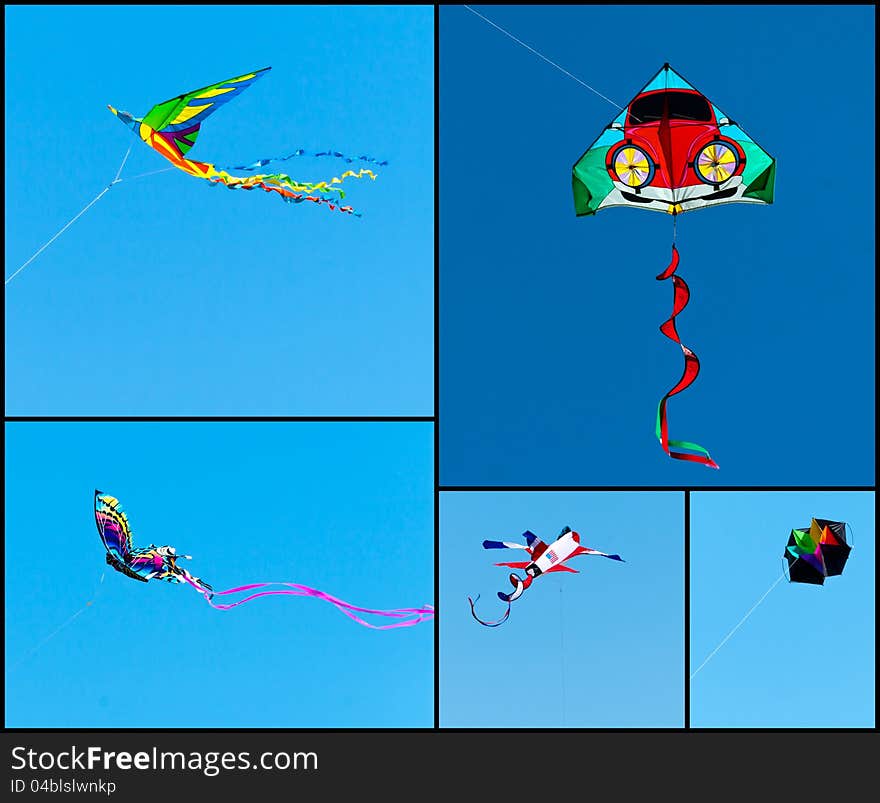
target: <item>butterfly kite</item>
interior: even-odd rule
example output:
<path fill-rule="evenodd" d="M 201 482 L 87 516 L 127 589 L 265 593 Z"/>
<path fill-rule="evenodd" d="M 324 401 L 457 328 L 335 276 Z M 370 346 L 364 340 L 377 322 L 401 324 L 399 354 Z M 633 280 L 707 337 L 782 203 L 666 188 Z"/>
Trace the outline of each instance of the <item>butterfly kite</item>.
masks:
<path fill-rule="evenodd" d="M 178 559 L 192 559 L 187 555 L 178 555 L 175 547 L 150 545 L 146 548 L 135 548 L 128 519 L 116 498 L 96 490 L 94 498 L 95 519 L 99 535 L 107 551 L 106 562 L 116 570 L 133 579 L 145 582 L 155 579 L 176 583 L 187 584 L 203 595 L 204 599 L 215 609 L 228 610 L 260 597 L 278 595 L 316 598 L 330 603 L 347 616 L 363 626 L 378 630 L 383 630 L 411 626 L 432 618 L 434 614 L 433 606 L 384 610 L 371 609 L 352 605 L 329 594 L 307 586 L 293 583 L 256 583 L 237 587 L 222 591 L 215 591 L 211 586 L 178 565 Z M 397 620 L 389 624 L 379 625 L 366 621 L 358 614 L 377 616 Z M 224 603 L 216 602 L 214 598 L 247 593 L 242 599 Z"/>
<path fill-rule="evenodd" d="M 517 549 L 527 551 L 531 560 L 518 562 L 502 562 L 495 565 L 526 570 L 524 579 L 514 573 L 510 573 L 509 580 L 514 590 L 510 593 L 498 592 L 497 597 L 507 604 L 507 610 L 500 619 L 490 622 L 480 619 L 475 612 L 475 602 L 479 599 L 479 595 L 474 599 L 468 598 L 473 618 L 483 626 L 496 627 L 504 623 L 509 616 L 512 602 L 518 599 L 537 577 L 543 574 L 562 571 L 575 573 L 579 571 L 564 564 L 571 558 L 581 555 L 595 555 L 618 561 L 624 561 L 619 555 L 605 553 L 580 545 L 580 535 L 569 527 L 564 527 L 556 541 L 548 545 L 530 531 L 523 532 L 526 545 L 511 542 L 484 540 L 483 549 Z"/>
<path fill-rule="evenodd" d="M 673 216 L 672 262 L 656 279 L 673 279 L 673 312 L 660 328 L 662 333 L 681 346 L 685 362 L 682 378 L 659 402 L 656 419 L 656 435 L 664 451 L 673 458 L 719 468 L 705 448 L 693 442 L 669 439 L 666 407 L 669 399 L 692 385 L 701 368 L 697 355 L 680 341 L 675 320 L 689 302 L 689 286 L 675 273 L 680 259 L 675 243 L 675 218 L 682 213 L 728 203 L 772 204 L 776 161 L 744 132 L 744 130 L 670 67 L 667 63 L 611 122 L 573 166 L 572 183 L 577 216 L 594 215 L 598 210 L 619 206 L 663 212 Z"/>
<path fill-rule="evenodd" d="M 186 156 L 196 142 L 201 126 L 205 119 L 223 105 L 233 99 L 270 69 L 270 67 L 223 81 L 183 94 L 154 106 L 143 118 L 136 118 L 127 112 L 107 106 L 122 122 L 131 128 L 144 142 L 186 173 L 232 189 L 251 190 L 255 188 L 277 193 L 286 201 L 297 203 L 306 201 L 326 205 L 331 209 L 350 214 L 356 214 L 352 207 L 338 204 L 345 194 L 339 186 L 347 178 L 377 178 L 371 169 L 348 170 L 330 180 L 315 183 L 298 181 L 283 173 L 260 173 L 246 177 L 234 176 L 211 164 L 190 159 Z M 299 156 L 336 157 L 350 163 L 357 161 L 386 165 L 369 156 L 349 157 L 336 151 L 309 152 L 298 150 L 289 156 L 258 160 L 254 164 L 229 168 L 244 171 L 259 169 L 272 162 L 283 161 Z"/>
<path fill-rule="evenodd" d="M 820 519 L 812 519 L 810 526 L 791 530 L 784 556 L 787 562 L 790 582 L 823 585 L 826 577 L 841 575 L 849 556 L 852 547 L 846 541 L 846 523 Z"/>

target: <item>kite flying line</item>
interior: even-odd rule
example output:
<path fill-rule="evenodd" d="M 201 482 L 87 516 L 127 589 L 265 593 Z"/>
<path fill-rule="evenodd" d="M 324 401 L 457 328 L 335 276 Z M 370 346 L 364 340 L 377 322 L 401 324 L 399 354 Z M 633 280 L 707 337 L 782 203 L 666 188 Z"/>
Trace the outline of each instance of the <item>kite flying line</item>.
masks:
<path fill-rule="evenodd" d="M 810 527 L 792 529 L 783 558 L 784 566 L 782 574 L 770 587 L 691 675 L 691 681 L 758 607 L 782 579 L 795 583 L 804 583 L 823 586 L 826 577 L 841 576 L 853 545 L 847 543 L 845 538 L 847 523 L 813 518 Z"/>
<path fill-rule="evenodd" d="M 46 636 L 13 664 L 10 668 L 10 672 L 14 670 L 22 663 L 34 654 L 59 633 L 77 618 L 89 607 L 93 604 L 101 590 L 105 574 L 102 572 L 101 577 L 89 600 L 78 610 L 54 630 Z"/>
<path fill-rule="evenodd" d="M 737 624 L 722 640 L 704 660 L 700 666 L 689 676 L 692 681 L 696 675 L 702 670 L 711 659 L 745 622 L 764 600 L 783 579 L 785 579 L 784 572 L 767 590 L 745 615 Z"/>
<path fill-rule="evenodd" d="M 563 587 L 560 583 L 559 590 L 560 618 L 560 660 L 561 682 L 562 721 L 562 727 L 566 726 L 565 718 L 566 706 L 565 669 L 565 653 L 564 630 L 564 618 L 563 591 Z"/>
<path fill-rule="evenodd" d="M 487 23 L 501 32 L 564 74 L 591 91 L 621 111 L 626 108 L 621 106 L 553 61 L 483 15 L 467 5 L 463 7 Z"/>
<path fill-rule="evenodd" d="M 113 180 L 93 199 L 44 244 L 27 260 L 13 273 L 5 280 L 5 286 L 32 262 L 52 243 L 115 185 L 124 181 L 120 177 L 123 168 L 131 151 L 130 145 Z M 174 168 L 164 168 L 164 169 L 141 174 L 132 177 L 126 180 L 131 181 L 138 178 L 173 169 Z"/>

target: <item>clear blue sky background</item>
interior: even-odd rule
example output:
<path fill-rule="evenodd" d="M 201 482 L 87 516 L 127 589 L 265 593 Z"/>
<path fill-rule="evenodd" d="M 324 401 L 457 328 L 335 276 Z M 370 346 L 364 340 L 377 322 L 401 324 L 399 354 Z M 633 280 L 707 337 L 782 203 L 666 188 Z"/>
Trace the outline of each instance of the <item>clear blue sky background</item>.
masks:
<path fill-rule="evenodd" d="M 695 385 L 669 403 L 671 436 L 704 444 L 721 466 L 720 472 L 667 459 L 653 435 L 656 404 L 682 373 L 681 351 L 657 330 L 672 308 L 672 288 L 653 279 L 669 262 L 672 218 L 630 209 L 608 209 L 591 218 L 575 218 L 570 167 L 615 115 L 615 108 L 460 6 L 441 8 L 440 173 L 442 482 L 448 484 L 874 484 L 874 173 L 846 166 L 849 149 L 874 141 L 874 8 L 866 6 L 658 6 L 474 7 L 618 104 L 626 104 L 667 60 L 778 159 L 776 202 L 771 206 L 731 205 L 681 216 L 678 223 L 681 272 L 691 286 L 691 303 L 678 320 L 682 339 L 700 356 L 703 370 Z M 833 450 L 833 461 L 814 457 L 816 443 Z"/>
<path fill-rule="evenodd" d="M 206 122 L 191 156 L 220 165 L 241 164 L 303 148 L 372 155 L 390 162 L 375 180 L 347 181 L 349 202 L 364 215 L 360 220 L 309 203 L 292 206 L 263 191 L 232 192 L 174 170 L 116 186 L 6 287 L 7 412 L 11 414 L 394 414 L 431 415 L 433 404 L 433 10 L 429 8 L 237 6 L 6 7 L 6 83 L 6 277 L 112 180 L 128 146 L 134 145 L 122 178 L 170 166 L 109 114 L 107 103 L 142 116 L 155 104 L 189 90 L 269 65 L 274 69 Z M 300 159 L 280 164 L 278 168 L 302 180 L 327 180 L 347 167 L 338 159 Z"/>
<path fill-rule="evenodd" d="M 842 576 L 827 578 L 824 586 L 780 582 L 727 642 L 696 675 L 691 684 L 691 725 L 697 727 L 870 727 L 875 726 L 875 539 L 874 494 L 845 492 L 694 493 L 691 498 L 691 664 L 692 674 L 783 572 L 782 558 L 791 528 L 808 525 L 812 517 L 849 522 L 854 533 L 854 546 Z"/>
<path fill-rule="evenodd" d="M 684 725 L 683 495 L 679 493 L 512 493 L 461 492 L 441 494 L 440 571 L 440 725 L 450 727 L 679 727 Z M 486 620 L 496 619 L 506 608 L 495 592 L 509 589 L 507 568 L 492 565 L 499 560 L 521 560 L 525 552 L 483 550 L 483 539 L 518 541 L 526 528 L 549 542 L 567 525 L 581 534 L 581 544 L 624 557 L 625 564 L 586 555 L 571 562 L 580 574 L 556 573 L 540 577 L 513 606 L 508 621 L 495 629 L 481 626 L 473 620 L 466 597 L 481 594 L 476 613 Z"/>
<path fill-rule="evenodd" d="M 313 586 L 355 604 L 373 608 L 416 607 L 433 601 L 432 427 L 426 424 L 187 423 L 26 424 L 6 425 L 6 727 L 431 727 L 433 720 L 433 624 L 381 632 L 365 629 L 318 600 L 279 597 L 256 600 L 229 612 L 213 610 L 190 587 L 162 582 L 138 583 L 108 568 L 94 522 L 92 496 L 95 486 L 118 497 L 128 512 L 137 544 L 171 544 L 193 557 L 185 566 L 219 590 L 258 581 L 291 581 Z M 30 650 L 92 598 L 95 603 L 31 655 Z"/>

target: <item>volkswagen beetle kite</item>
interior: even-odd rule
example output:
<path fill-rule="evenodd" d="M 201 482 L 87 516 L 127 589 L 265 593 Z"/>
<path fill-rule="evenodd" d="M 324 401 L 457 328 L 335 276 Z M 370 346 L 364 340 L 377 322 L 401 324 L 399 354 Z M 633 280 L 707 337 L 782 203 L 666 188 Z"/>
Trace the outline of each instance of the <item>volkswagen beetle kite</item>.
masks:
<path fill-rule="evenodd" d="M 573 166 L 573 184 L 577 215 L 594 214 L 598 209 L 614 206 L 631 206 L 675 214 L 725 202 L 772 203 L 775 161 L 710 101 L 668 66 L 664 66 L 644 89 L 637 94 Z"/>

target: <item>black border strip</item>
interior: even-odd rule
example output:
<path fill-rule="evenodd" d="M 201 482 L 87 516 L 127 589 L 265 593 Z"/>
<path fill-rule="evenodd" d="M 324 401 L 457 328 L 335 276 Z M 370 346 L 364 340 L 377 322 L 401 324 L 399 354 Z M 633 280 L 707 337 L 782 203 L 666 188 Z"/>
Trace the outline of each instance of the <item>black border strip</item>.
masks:
<path fill-rule="evenodd" d="M 432 727 L 418 728 L 342 728 L 322 727 L 315 728 L 100 728 L 4 728 L 2 732 L 15 734 L 36 733 L 88 734 L 107 733 L 124 733 L 177 734 L 200 733 L 224 734 L 271 733 L 287 734 L 306 733 L 449 733 L 601 733 L 605 734 L 626 733 L 677 733 L 681 734 L 703 732 L 741 733 L 797 733 L 801 732 L 818 733 L 877 733 L 879 729 L 868 727 L 817 727 L 799 728 L 795 727 L 767 728 L 746 727 L 736 728 L 709 727 L 705 728 L 659 727 L 643 727 L 599 728 L 579 727 L 554 728 L 542 727 L 496 728 L 477 727 L 473 728 L 451 727 L 437 729 Z"/>
<path fill-rule="evenodd" d="M 690 490 L 684 490 L 684 497 L 684 628 L 684 727 L 687 731 L 691 728 L 690 719 L 690 614 Z"/>
<path fill-rule="evenodd" d="M 434 416 L 120 416 L 4 416 L 4 423 L 68 423 L 77 422 L 110 424 L 135 422 L 280 423 L 310 422 L 319 423 L 432 423 L 434 427 L 434 579 L 435 605 L 439 610 L 439 524 L 441 492 L 634 492 L 683 492 L 685 497 L 685 613 L 685 721 L 683 727 L 635 728 L 439 728 L 439 629 L 435 615 L 434 660 L 434 726 L 429 728 L 179 728 L 7 728 L 5 722 L 5 696 L 0 702 L 2 714 L 2 732 L 19 734 L 40 733 L 165 733 L 169 734 L 208 733 L 430 733 L 437 732 L 460 733 L 678 733 L 701 732 L 728 733 L 877 733 L 878 703 L 875 696 L 875 727 L 690 728 L 689 668 L 690 664 L 690 492 L 876 492 L 875 485 L 823 486 L 711 486 L 689 485 L 651 486 L 590 486 L 526 485 L 520 486 L 440 485 L 439 480 L 439 365 L 440 349 L 439 296 L 440 292 L 439 269 L 440 248 L 439 237 L 439 112 L 440 21 L 439 4 L 434 4 L 434 341 Z M 875 554 L 875 574 L 880 560 Z M 5 661 L 5 641 L 0 647 Z"/>
<path fill-rule="evenodd" d="M 439 230 L 439 120 L 440 19 L 439 5 L 434 4 L 434 231 L 433 235 L 434 251 L 434 423 L 434 486 L 433 490 L 434 508 L 434 604 L 435 608 L 434 625 L 434 681 L 433 685 L 434 705 L 434 730 L 439 729 L 440 719 L 439 677 L 440 669 L 440 644 L 438 619 L 440 606 L 440 559 L 439 540 L 440 536 L 439 449 L 439 349 L 440 345 L 439 310 L 439 267 L 440 253 Z"/>
<path fill-rule="evenodd" d="M 137 423 L 154 422 L 163 423 L 176 422 L 191 423 L 195 422 L 238 423 L 290 423 L 294 422 L 337 423 L 436 423 L 435 416 L 392 416 L 205 416 L 115 416 L 111 417 L 89 416 L 4 416 L 4 423 Z"/>
<path fill-rule="evenodd" d="M 594 486 L 524 485 L 520 486 L 512 485 L 486 486 L 442 485 L 438 486 L 441 492 L 607 492 L 618 491 L 671 492 L 765 492 L 876 492 L 876 486 L 722 486 L 679 485 L 637 486 L 620 485 L 602 486 Z"/>

